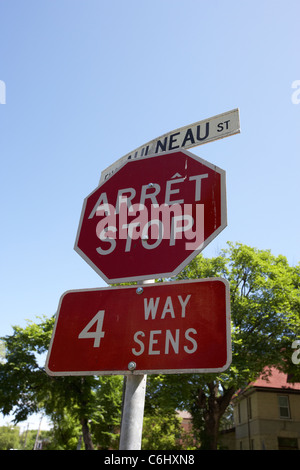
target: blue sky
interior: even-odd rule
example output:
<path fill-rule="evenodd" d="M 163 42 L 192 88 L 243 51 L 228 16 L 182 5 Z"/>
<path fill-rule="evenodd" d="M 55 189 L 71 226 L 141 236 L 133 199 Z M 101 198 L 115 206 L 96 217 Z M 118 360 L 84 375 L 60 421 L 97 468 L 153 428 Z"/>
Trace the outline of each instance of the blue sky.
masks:
<path fill-rule="evenodd" d="M 73 249 L 83 201 L 98 184 L 101 171 L 125 154 L 163 133 L 236 108 L 240 110 L 241 134 L 191 149 L 194 153 L 226 170 L 228 226 L 202 253 L 214 257 L 229 239 L 262 249 L 270 249 L 274 255 L 283 254 L 293 266 L 300 261 L 299 183 L 300 105 L 292 101 L 293 83 L 300 79 L 299 58 L 299 27 L 300 5 L 298 0 L 207 1 L 201 0 L 112 0 L 108 2 L 100 0 L 0 0 L 0 79 L 6 85 L 6 101 L 0 104 L 1 211 L 0 336 L 12 333 L 11 325 L 26 326 L 26 318 L 35 321 L 38 315 L 54 315 L 61 294 L 67 290 L 107 285 Z"/>

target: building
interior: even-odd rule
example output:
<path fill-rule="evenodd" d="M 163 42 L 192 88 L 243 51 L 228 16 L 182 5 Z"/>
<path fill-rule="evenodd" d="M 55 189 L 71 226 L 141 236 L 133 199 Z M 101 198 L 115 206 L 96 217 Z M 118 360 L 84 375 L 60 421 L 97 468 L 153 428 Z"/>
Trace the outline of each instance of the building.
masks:
<path fill-rule="evenodd" d="M 287 375 L 271 367 L 269 377 L 262 376 L 243 390 L 239 391 L 233 400 L 234 427 L 230 432 L 226 431 L 221 437 L 222 446 L 232 450 L 296 450 L 300 449 L 300 383 L 292 383 Z"/>

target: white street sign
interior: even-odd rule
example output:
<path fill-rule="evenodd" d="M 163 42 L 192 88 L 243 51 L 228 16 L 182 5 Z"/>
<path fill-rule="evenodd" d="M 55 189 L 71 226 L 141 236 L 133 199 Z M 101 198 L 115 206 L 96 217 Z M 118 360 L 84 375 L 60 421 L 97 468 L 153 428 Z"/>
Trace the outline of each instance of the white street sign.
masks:
<path fill-rule="evenodd" d="M 239 108 L 235 109 L 195 123 L 176 129 L 148 142 L 122 157 L 114 163 L 101 172 L 100 184 L 101 183 L 111 177 L 115 172 L 126 160 L 135 159 L 140 157 L 152 155 L 177 149 L 186 149 L 205 144 L 206 143 L 239 133 L 240 131 Z"/>

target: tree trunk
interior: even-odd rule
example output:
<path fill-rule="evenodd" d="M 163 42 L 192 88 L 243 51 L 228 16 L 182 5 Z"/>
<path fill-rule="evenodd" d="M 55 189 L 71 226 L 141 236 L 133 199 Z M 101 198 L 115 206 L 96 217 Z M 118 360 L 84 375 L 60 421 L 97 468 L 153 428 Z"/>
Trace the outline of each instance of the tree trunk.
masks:
<path fill-rule="evenodd" d="M 213 412 L 213 410 L 210 410 L 210 412 L 206 414 L 205 419 L 205 438 L 203 439 L 206 441 L 202 443 L 202 448 L 203 448 L 210 450 L 217 450 L 218 440 L 219 429 L 220 417 L 218 411 Z"/>
<path fill-rule="evenodd" d="M 198 408 L 202 409 L 204 420 L 204 429 L 201 435 L 201 449 L 217 450 L 218 445 L 218 441 L 220 421 L 235 391 L 233 387 L 223 391 L 223 395 L 220 395 L 220 390 L 217 383 L 212 382 L 208 384 L 209 395 L 206 395 L 204 391 L 200 389 L 198 392 Z"/>
<path fill-rule="evenodd" d="M 85 446 L 85 450 L 94 450 L 93 442 L 92 441 L 90 432 L 87 419 L 85 418 L 81 418 L 82 433 Z"/>

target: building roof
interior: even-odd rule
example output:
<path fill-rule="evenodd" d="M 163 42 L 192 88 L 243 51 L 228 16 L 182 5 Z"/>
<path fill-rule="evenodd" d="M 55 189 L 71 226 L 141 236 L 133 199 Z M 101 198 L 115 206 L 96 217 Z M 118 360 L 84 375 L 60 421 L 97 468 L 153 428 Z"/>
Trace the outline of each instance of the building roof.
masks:
<path fill-rule="evenodd" d="M 289 379 L 288 375 L 280 371 L 273 367 L 274 368 L 267 368 L 265 372 L 271 372 L 267 374 L 262 374 L 262 376 L 255 381 L 251 383 L 251 386 L 258 388 L 266 388 L 292 390 L 300 390 L 300 383 L 292 383 Z"/>
<path fill-rule="evenodd" d="M 289 378 L 288 374 L 281 372 L 274 367 L 266 367 L 264 372 L 258 379 L 254 381 L 249 383 L 245 388 L 239 389 L 233 397 L 233 400 L 246 392 L 256 389 L 266 390 L 277 390 L 289 392 L 300 392 L 300 383 L 298 382 L 293 383 Z"/>

